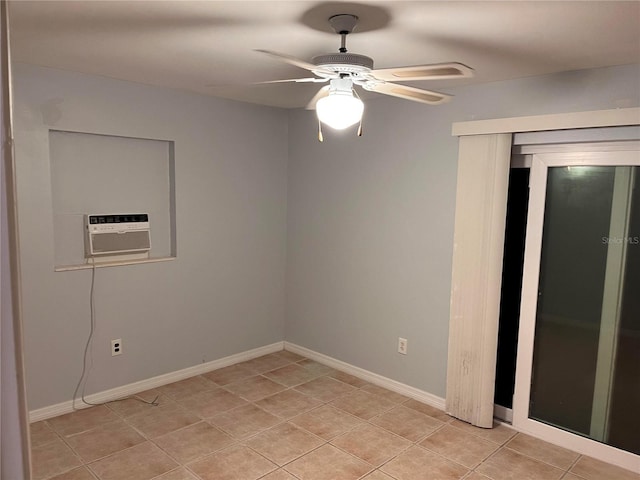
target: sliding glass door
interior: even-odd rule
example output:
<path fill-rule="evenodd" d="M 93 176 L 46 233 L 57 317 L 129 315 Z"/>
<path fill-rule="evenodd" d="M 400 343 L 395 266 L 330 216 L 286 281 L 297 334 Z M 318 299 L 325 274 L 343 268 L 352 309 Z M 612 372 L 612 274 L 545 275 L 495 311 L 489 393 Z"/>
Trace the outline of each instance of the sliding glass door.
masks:
<path fill-rule="evenodd" d="M 605 152 L 601 151 L 534 155 L 531 169 L 530 202 L 527 230 L 514 409 L 514 425 L 518 428 L 597 457 L 612 460 L 633 470 L 640 470 L 640 271 L 640 152 L 622 150 Z"/>

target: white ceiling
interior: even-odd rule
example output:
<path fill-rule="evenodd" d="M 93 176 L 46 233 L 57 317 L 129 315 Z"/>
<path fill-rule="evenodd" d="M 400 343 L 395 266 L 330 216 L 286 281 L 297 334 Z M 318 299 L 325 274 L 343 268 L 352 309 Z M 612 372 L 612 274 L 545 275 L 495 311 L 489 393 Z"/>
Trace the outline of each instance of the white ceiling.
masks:
<path fill-rule="evenodd" d="M 556 72 L 640 62 L 640 1 L 596 1 L 370 1 L 366 3 L 302 1 L 86 1 L 11 1 L 9 10 L 13 60 L 191 91 L 261 104 L 291 108 L 304 106 L 319 88 L 319 84 L 288 84 L 250 85 L 251 82 L 310 76 L 308 71 L 277 62 L 252 50 L 265 49 L 286 53 L 308 61 L 315 55 L 337 51 L 340 39 L 328 26 L 326 19 L 333 14 L 350 13 L 360 16 L 360 25 L 347 40 L 348 51 L 374 57 L 376 68 L 458 61 L 473 68 L 476 74 L 473 79 L 412 82 L 413 86 L 442 91 L 464 84 L 489 82 Z"/>

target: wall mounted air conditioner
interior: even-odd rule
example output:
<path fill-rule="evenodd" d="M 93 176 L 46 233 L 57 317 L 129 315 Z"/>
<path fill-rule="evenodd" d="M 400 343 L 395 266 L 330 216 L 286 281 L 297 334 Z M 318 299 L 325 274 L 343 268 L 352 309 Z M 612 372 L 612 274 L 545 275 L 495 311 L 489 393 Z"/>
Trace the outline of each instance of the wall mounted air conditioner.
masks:
<path fill-rule="evenodd" d="M 111 261 L 148 258 L 151 247 L 149 215 L 145 214 L 87 214 L 85 218 L 86 227 L 85 246 L 85 256 L 96 261 Z"/>

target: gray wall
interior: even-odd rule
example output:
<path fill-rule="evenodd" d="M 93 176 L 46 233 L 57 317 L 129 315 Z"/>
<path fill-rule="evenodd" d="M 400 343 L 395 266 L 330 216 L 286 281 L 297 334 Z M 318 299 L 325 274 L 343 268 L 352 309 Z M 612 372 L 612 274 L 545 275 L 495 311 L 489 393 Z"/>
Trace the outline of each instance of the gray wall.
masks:
<path fill-rule="evenodd" d="M 29 409 L 34 409 L 70 400 L 81 371 L 83 350 L 90 326 L 89 307 L 91 271 L 54 272 L 53 223 L 48 128 L 175 141 L 177 259 L 169 262 L 97 269 L 95 282 L 97 323 L 93 369 L 86 389 L 89 394 L 205 362 L 282 340 L 285 302 L 285 272 L 287 168 L 287 112 L 98 77 L 19 64 L 14 66 L 17 176 Z M 123 338 L 123 356 L 110 357 L 110 339 Z"/>
<path fill-rule="evenodd" d="M 290 115 L 287 262 L 287 340 L 438 395 L 445 395 L 452 249 L 457 157 L 457 139 L 451 136 L 451 124 L 458 121 L 640 106 L 640 70 L 637 65 L 565 73 L 447 90 L 456 95 L 451 103 L 432 107 L 384 97 L 365 101 L 364 137 L 356 138 L 355 129 L 337 134 L 325 129 L 325 143 L 317 142 L 317 123 L 312 111 L 292 111 Z M 408 356 L 396 353 L 398 336 L 408 338 Z"/>
<path fill-rule="evenodd" d="M 23 65 L 15 65 L 16 131 L 29 407 L 34 409 L 70 399 L 81 369 L 82 351 L 89 328 L 89 271 L 53 272 L 54 259 L 48 128 L 175 141 L 176 185 L 177 260 L 163 263 L 99 269 L 96 276 L 97 329 L 93 369 L 87 392 L 100 391 L 285 339 L 443 397 L 445 389 L 450 279 L 456 172 L 457 140 L 450 134 L 453 121 L 638 106 L 640 74 L 637 66 L 578 72 L 448 90 L 458 96 L 449 104 L 432 108 L 396 99 L 378 98 L 366 101 L 364 138 L 355 138 L 353 130 L 339 135 L 325 129 L 325 143 L 317 143 L 315 114 L 303 110 L 287 112 L 97 77 Z M 125 354 L 112 358 L 109 353 L 109 339 L 122 337 Z M 398 335 L 409 339 L 409 354 L 403 357 L 395 352 Z"/>

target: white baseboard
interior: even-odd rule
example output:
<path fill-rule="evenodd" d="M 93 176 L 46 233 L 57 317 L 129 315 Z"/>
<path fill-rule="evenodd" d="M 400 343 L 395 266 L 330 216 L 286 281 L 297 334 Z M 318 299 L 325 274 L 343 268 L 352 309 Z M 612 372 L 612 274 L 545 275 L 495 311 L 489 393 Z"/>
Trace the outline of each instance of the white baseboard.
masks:
<path fill-rule="evenodd" d="M 445 406 L 445 399 L 427 392 L 380 375 L 344 362 L 295 344 L 284 341 L 284 349 L 308 358 L 359 378 L 387 389 L 414 399 L 439 409 L 444 410 Z"/>
<path fill-rule="evenodd" d="M 445 399 L 435 395 L 325 355 L 289 342 L 277 342 L 272 344 L 236 354 L 206 363 L 197 365 L 93 394 L 86 396 L 86 400 L 92 403 L 102 403 L 121 398 L 221 368 L 284 349 L 301 355 L 366 381 L 414 399 L 444 411 Z M 73 412 L 73 401 L 69 400 L 61 403 L 30 411 L 29 418 L 31 423 Z M 78 398 L 75 408 L 87 408 Z"/>
<path fill-rule="evenodd" d="M 285 342 L 278 342 L 250 350 L 205 363 L 183 369 L 107 390 L 86 396 L 87 401 L 93 403 L 102 403 L 121 398 L 208 372 L 268 354 L 283 350 Z M 74 412 L 74 402 L 70 400 L 61 403 L 30 411 L 28 420 L 32 423 L 68 413 Z M 88 407 L 81 402 L 78 398 L 75 403 L 76 409 Z"/>

